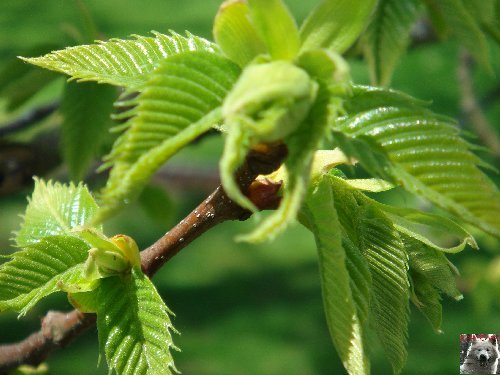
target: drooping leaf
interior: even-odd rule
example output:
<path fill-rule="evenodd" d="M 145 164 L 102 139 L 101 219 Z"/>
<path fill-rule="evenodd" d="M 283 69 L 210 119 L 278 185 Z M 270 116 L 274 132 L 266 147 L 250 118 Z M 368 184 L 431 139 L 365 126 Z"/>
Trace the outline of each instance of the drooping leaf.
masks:
<path fill-rule="evenodd" d="M 327 48 L 339 53 L 345 52 L 355 41 L 366 26 L 368 20 L 376 4 L 376 0 L 322 0 L 310 14 L 303 23 L 300 30 L 300 34 L 302 41 L 301 52 L 321 48 Z"/>
<path fill-rule="evenodd" d="M 434 249 L 415 239 L 405 235 L 401 235 L 409 258 L 409 265 L 413 272 L 422 275 L 433 287 L 442 292 L 457 300 L 464 298 L 457 288 L 455 277 L 451 264 L 443 253 Z"/>
<path fill-rule="evenodd" d="M 96 203 L 87 188 L 83 184 L 76 185 L 72 184 L 66 185 L 54 182 L 35 179 L 35 184 L 34 191 L 28 205 L 24 216 L 24 220 L 19 231 L 15 235 L 15 242 L 18 247 L 23 248 L 31 244 L 35 244 L 45 237 L 59 235 L 73 235 L 72 229 L 78 226 L 84 226 L 88 224 L 96 214 L 98 208 Z"/>
<path fill-rule="evenodd" d="M 216 45 L 202 38 L 189 34 L 185 37 L 175 33 L 168 35 L 153 32 L 154 37 L 135 36 L 131 40 L 112 39 L 108 41 L 99 41 L 95 44 L 70 47 L 63 50 L 53 52 L 41 57 L 29 58 L 21 58 L 27 62 L 51 70 L 66 74 L 79 81 L 93 81 L 115 85 L 137 90 L 147 81 L 151 72 L 158 66 L 159 62 L 168 57 L 187 51 L 199 51 L 214 52 L 218 49 Z"/>
<path fill-rule="evenodd" d="M 104 206 L 100 214 L 100 219 L 109 215 L 122 205 L 136 196 L 146 184 L 151 175 L 177 151 L 221 121 L 221 114 L 218 108 L 236 80 L 240 71 L 237 65 L 221 55 L 195 51 L 171 56 L 162 61 L 135 102 L 137 106 L 132 111 L 133 117 L 128 121 L 126 130 L 116 141 L 111 152 L 108 156 L 106 166 L 113 166 L 110 176 L 102 193 L 101 198 Z"/>
<path fill-rule="evenodd" d="M 170 331 L 174 330 L 169 317 L 171 313 L 160 297 L 151 281 L 137 268 L 133 268 L 130 274 L 103 279 L 99 288 L 99 301 L 97 311 L 97 324 L 101 348 L 105 353 L 110 373 L 140 375 L 172 374 L 176 371 L 170 351 L 174 347 Z"/>
<path fill-rule="evenodd" d="M 96 155 L 103 139 L 107 135 L 108 131 L 109 118 L 113 107 L 113 103 L 117 96 L 116 90 L 113 87 L 101 85 L 91 82 L 77 84 L 69 81 L 66 85 L 61 105 L 61 111 L 64 118 L 62 125 L 62 132 L 63 156 L 65 161 L 68 166 L 71 177 L 75 181 L 79 181 L 83 179 L 91 162 Z"/>
<path fill-rule="evenodd" d="M 449 253 L 456 253 L 462 251 L 466 245 L 470 245 L 473 249 L 479 248 L 472 235 L 465 229 L 453 221 L 441 215 L 436 215 L 407 208 L 401 208 L 385 205 L 378 205 L 391 220 L 396 228 L 399 232 L 416 240 L 437 251 Z"/>
<path fill-rule="evenodd" d="M 246 0 L 226 0 L 221 5 L 215 18 L 213 30 L 214 38 L 221 49 L 229 58 L 243 67 L 258 55 L 266 52 L 266 46 L 258 34 L 254 26 L 251 22 L 250 13 Z"/>
<path fill-rule="evenodd" d="M 300 47 L 300 37 L 295 20 L 290 12 L 282 0 L 248 0 L 249 8 L 252 22 L 257 32 L 263 40 L 272 59 L 278 60 L 282 59 L 287 60 L 293 60 L 296 56 Z"/>
<path fill-rule="evenodd" d="M 330 182 L 335 198 L 335 207 L 338 213 L 339 220 L 346 234 L 354 245 L 358 247 L 369 266 L 372 277 L 371 305 L 372 321 L 379 338 L 393 367 L 395 373 L 399 373 L 406 360 L 407 326 L 409 317 L 408 310 L 409 293 L 408 270 L 408 258 L 399 234 L 390 221 L 375 205 L 360 192 L 352 188 L 338 177 L 330 176 Z"/>
<path fill-rule="evenodd" d="M 426 3 L 431 12 L 438 13 L 438 18 L 442 18 L 451 29 L 451 33 L 455 35 L 460 41 L 474 56 L 481 65 L 491 72 L 490 55 L 488 45 L 486 38 L 478 23 L 464 5 L 468 0 L 437 0 L 426 0 Z"/>
<path fill-rule="evenodd" d="M 21 316 L 26 314 L 37 302 L 48 295 L 60 290 L 61 283 L 66 284 L 82 283 L 83 266 L 89 247 L 85 242 L 74 237 L 61 235 L 41 238 L 40 240 L 25 245 L 25 249 L 12 254 L 12 260 L 0 266 L 0 311 L 9 310 L 19 311 Z"/>
<path fill-rule="evenodd" d="M 500 211 L 500 196 L 498 190 L 490 180 L 482 173 L 477 166 L 488 166 L 471 152 L 468 143 L 459 136 L 459 132 L 452 120 L 432 113 L 420 103 L 394 91 L 367 87 L 355 86 L 353 90 L 353 96 L 345 101 L 346 115 L 336 121 L 334 125 L 334 135 L 339 131 L 344 138 L 343 142 L 369 137 L 386 153 L 389 159 L 385 166 L 392 176 L 393 182 L 400 184 L 406 189 L 423 197 L 457 215 L 462 219 L 496 236 L 500 236 L 500 224 L 496 213 Z M 362 156 L 370 154 L 358 148 L 356 156 L 369 172 L 377 174 L 377 170 L 368 167 L 373 163 L 371 158 Z M 340 145 L 345 153 L 350 153 Z M 349 146 L 356 147 L 354 142 Z"/>
<path fill-rule="evenodd" d="M 441 329 L 442 317 L 442 311 L 441 298 L 439 292 L 420 274 L 411 272 L 411 276 L 413 288 L 413 293 L 411 297 L 412 301 L 427 319 L 436 333 L 442 333 Z"/>
<path fill-rule="evenodd" d="M 401 56 L 408 46 L 410 33 L 410 29 L 417 19 L 419 15 L 419 0 L 382 0 L 378 2 L 375 10 L 363 39 L 364 51 L 366 57 L 370 68 L 371 80 L 374 85 L 389 85 L 394 70 Z"/>
<path fill-rule="evenodd" d="M 303 209 L 303 214 L 306 218 L 308 228 L 314 234 L 318 250 L 319 262 L 324 308 L 331 337 L 344 366 L 349 374 L 369 374 L 369 363 L 365 350 L 363 331 L 367 316 L 366 310 L 360 314 L 355 301 L 357 297 L 359 306 L 368 306 L 369 288 L 363 293 L 358 289 L 351 289 L 357 284 L 363 285 L 370 282 L 369 273 L 362 274 L 363 267 L 358 268 L 352 267 L 348 270 L 349 261 L 343 246 L 342 229 L 338 220 L 334 204 L 334 198 L 330 184 L 327 179 L 322 179 L 308 196 Z"/>

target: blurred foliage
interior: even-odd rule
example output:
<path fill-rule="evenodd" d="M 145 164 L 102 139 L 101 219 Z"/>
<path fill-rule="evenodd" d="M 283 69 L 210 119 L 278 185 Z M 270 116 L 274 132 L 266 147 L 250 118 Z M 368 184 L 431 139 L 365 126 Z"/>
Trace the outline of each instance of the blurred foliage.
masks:
<path fill-rule="evenodd" d="M 313 237 L 304 229 L 296 225 L 269 245 L 235 244 L 233 235 L 250 230 L 251 221 L 242 223 L 226 223 L 205 234 L 163 268 L 153 280 L 167 303 L 177 315 L 173 323 L 183 335 L 173 338 L 183 351 L 175 354 L 177 367 L 185 374 L 216 375 L 236 374 L 305 375 L 338 374 L 341 365 L 333 349 L 324 317 Z M 130 34 L 146 34 L 153 29 L 163 33 L 171 29 L 181 32 L 186 29 L 197 35 L 211 38 L 211 24 L 220 0 L 160 1 L 107 0 L 69 1 L 2 0 L 0 4 L 0 70 L 13 63 L 15 57 L 46 44 L 59 46 L 80 43 L 86 39 L 84 30 L 90 28 L 81 11 L 87 6 L 102 37 L 124 37 Z M 465 297 L 461 303 L 446 299 L 443 305 L 443 335 L 436 335 L 424 317 L 414 309 L 411 313 L 408 362 L 402 374 L 456 374 L 459 366 L 459 333 L 497 333 L 500 307 L 500 257 L 497 240 L 475 231 L 481 249 L 478 253 L 470 250 L 449 257 L 461 271 L 459 286 Z M 410 50 L 396 69 L 392 86 L 424 100 L 432 100 L 432 109 L 459 119 L 462 128 L 473 131 L 462 115 L 456 73 L 459 48 L 453 41 L 421 45 Z M 105 227 L 107 234 L 126 233 L 136 239 L 140 248 L 146 247 L 186 214 L 203 198 L 205 193 L 188 189 L 170 189 L 166 195 L 157 187 L 149 188 L 138 203 L 131 206 Z M 49 374 L 106 374 L 105 366 L 94 369 L 98 352 L 95 328 L 91 330 L 67 348 L 48 358 Z M 494 76 L 480 69 L 474 69 L 476 94 L 498 134 L 500 127 L 500 47 L 492 44 L 491 49 Z M 39 328 L 39 319 L 47 309 L 71 309 L 63 295 L 55 295 L 40 304 L 24 319 L 16 320 L 14 314 L 0 314 L 0 344 L 18 340 Z M 215 170 L 222 146 L 220 140 L 209 137 L 176 155 L 169 164 L 185 169 Z M 11 232 L 19 227 L 19 213 L 25 209 L 25 192 L 0 198 L 0 250 L 9 253 Z M 12 114 L 5 111 L 8 103 L 0 101 L 0 123 L 32 105 L 57 98 L 63 85 L 55 81 Z M 383 195 L 383 200 L 394 204 L 428 206 L 398 190 Z M 391 371 L 374 339 L 372 374 L 385 374 Z M 368 83 L 369 74 L 365 63 L 355 58 L 352 62 L 355 83 Z M 288 0 L 293 12 L 301 20 L 312 6 L 309 1 Z M 47 77 L 29 78 L 30 70 L 22 72 L 38 88 L 51 80 Z M 162 213 L 154 203 L 157 199 L 164 203 L 170 212 Z M 481 154 L 494 165 L 499 163 L 492 156 Z M 3 81 L 0 93 L 11 83 Z"/>

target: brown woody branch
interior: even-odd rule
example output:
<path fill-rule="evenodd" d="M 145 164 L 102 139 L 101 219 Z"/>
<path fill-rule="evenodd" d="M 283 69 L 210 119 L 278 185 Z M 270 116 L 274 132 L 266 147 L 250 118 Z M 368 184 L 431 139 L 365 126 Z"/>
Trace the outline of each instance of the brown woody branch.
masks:
<path fill-rule="evenodd" d="M 141 252 L 141 266 L 144 273 L 151 277 L 169 260 L 192 241 L 211 228 L 225 221 L 232 220 L 246 220 L 252 213 L 240 207 L 229 199 L 220 185 L 213 193 L 171 230 L 149 247 Z M 95 314 L 84 314 L 76 310 L 66 313 L 50 311 L 41 321 L 41 330 L 32 334 L 20 342 L 0 346 L 0 374 L 6 374 L 10 370 L 24 364 L 37 365 L 44 361 L 53 350 L 65 346 L 95 324 L 96 318 Z M 254 180 L 258 175 L 271 173 L 279 167 L 286 156 L 287 151 L 284 145 L 267 146 L 263 145 L 257 150 L 250 152 L 245 163 L 236 174 L 238 182 L 241 189 L 253 202 L 260 209 L 275 209 L 279 200 L 276 194 L 280 186 L 266 181 Z"/>

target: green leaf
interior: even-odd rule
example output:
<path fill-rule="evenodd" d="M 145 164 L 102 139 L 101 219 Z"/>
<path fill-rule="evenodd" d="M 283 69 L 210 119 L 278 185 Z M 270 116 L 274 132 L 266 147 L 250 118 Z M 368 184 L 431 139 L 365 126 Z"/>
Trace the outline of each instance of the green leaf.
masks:
<path fill-rule="evenodd" d="M 348 373 L 353 374 L 369 374 L 369 362 L 365 352 L 365 344 L 363 338 L 363 330 L 366 319 L 366 312 L 361 318 L 354 298 L 363 299 L 359 305 L 368 305 L 369 293 L 359 293 L 359 289 L 351 289 L 356 282 L 363 284 L 369 283 L 369 273 L 362 274 L 363 267 L 347 269 L 348 260 L 343 245 L 341 227 L 337 217 L 334 202 L 334 196 L 328 179 L 322 179 L 308 196 L 302 213 L 307 217 L 307 226 L 314 234 L 318 250 L 323 300 L 329 331 L 336 349 Z"/>
<path fill-rule="evenodd" d="M 460 41 L 474 56 L 486 70 L 492 71 L 490 63 L 490 55 L 487 40 L 478 23 L 467 9 L 463 0 L 426 0 L 427 5 L 433 13 L 438 13 L 451 29 L 451 31 Z"/>
<path fill-rule="evenodd" d="M 301 52 L 321 48 L 327 48 L 340 53 L 345 52 L 356 40 L 364 29 L 371 14 L 376 4 L 376 0 L 322 0 L 320 4 L 316 6 L 304 22 L 300 30 L 300 34 L 302 41 Z"/>
<path fill-rule="evenodd" d="M 81 240 L 70 236 L 52 236 L 42 238 L 35 243 L 25 245 L 25 249 L 12 254 L 12 260 L 0 266 L 0 311 L 11 309 L 20 312 L 20 315 L 24 315 L 42 298 L 61 289 L 61 284 L 76 284 L 82 281 L 83 263 L 86 259 L 89 246 Z"/>
<path fill-rule="evenodd" d="M 41 241 L 44 237 L 58 235 L 73 235 L 72 229 L 79 226 L 85 226 L 92 220 L 96 213 L 98 208 L 93 198 L 87 188 L 83 184 L 76 185 L 72 184 L 66 185 L 50 181 L 46 182 L 35 178 L 35 185 L 33 194 L 28 204 L 20 230 L 15 235 L 15 241 L 17 246 L 22 248 Z"/>
<path fill-rule="evenodd" d="M 470 0 L 465 2 L 464 1 L 464 5 L 471 14 L 475 19 L 482 27 L 486 31 L 498 42 L 500 42 L 500 26 L 499 19 L 500 3 L 496 0 Z"/>
<path fill-rule="evenodd" d="M 100 85 L 90 82 L 79 84 L 68 82 L 66 86 L 61 105 L 61 112 L 64 118 L 62 125 L 62 134 L 63 156 L 69 169 L 70 175 L 74 181 L 79 181 L 84 178 L 90 164 L 98 152 L 103 139 L 108 133 L 109 117 L 113 107 L 113 103 L 117 96 L 116 90 L 112 87 Z"/>
<path fill-rule="evenodd" d="M 478 249 L 478 246 L 471 234 L 461 226 L 444 216 L 427 213 L 412 209 L 400 208 L 384 205 L 378 205 L 393 222 L 398 231 L 425 244 L 427 246 L 435 250 L 448 253 L 456 253 L 462 251 L 466 245 L 470 245 L 473 249 Z"/>
<path fill-rule="evenodd" d="M 332 103 L 328 90 L 324 84 L 320 84 L 316 100 L 308 115 L 298 128 L 285 139 L 288 147 L 288 156 L 284 163 L 286 170 L 286 177 L 284 185 L 283 194 L 279 207 L 264 220 L 252 232 L 237 239 L 250 242 L 261 242 L 268 239 L 272 239 L 294 221 L 306 192 L 311 172 L 314 154 L 325 138 L 328 130 L 328 124 L 332 118 L 337 116 L 341 106 L 337 103 Z"/>
<path fill-rule="evenodd" d="M 286 60 L 293 60 L 296 56 L 300 47 L 300 37 L 295 20 L 290 12 L 282 0 L 248 0 L 251 18 L 252 22 L 261 38 L 266 45 L 272 59 L 277 60 L 283 59 Z"/>
<path fill-rule="evenodd" d="M 138 375 L 146 374 L 151 375 L 162 374 L 169 375 L 176 371 L 170 351 L 174 347 L 171 336 L 170 331 L 174 330 L 169 317 L 171 313 L 162 300 L 152 283 L 138 268 L 133 268 L 130 275 L 111 277 L 101 280 L 101 285 L 99 289 L 99 300 L 97 312 L 97 324 L 101 348 L 105 353 L 110 372 L 125 375 L 129 374 Z"/>
<path fill-rule="evenodd" d="M 407 353 L 406 349 L 408 316 L 409 284 L 407 275 L 408 267 L 407 255 L 402 242 L 398 233 L 388 218 L 366 197 L 360 192 L 352 188 L 340 178 L 329 176 L 335 199 L 335 207 L 338 213 L 339 220 L 345 232 L 354 245 L 358 247 L 369 266 L 372 277 L 372 291 L 371 300 L 372 322 L 396 374 L 399 373 L 406 360 Z"/>
<path fill-rule="evenodd" d="M 413 293 L 411 297 L 412 301 L 427 319 L 436 333 L 442 333 L 441 329 L 442 317 L 442 311 L 441 298 L 439 293 L 425 278 L 425 277 L 417 273 L 412 273 L 411 276 L 413 287 Z"/>
<path fill-rule="evenodd" d="M 242 67 L 246 65 L 257 56 L 266 52 L 266 46 L 258 34 L 251 21 L 250 11 L 246 0 L 226 0 L 221 5 L 215 18 L 213 32 L 215 40 L 225 54 L 227 56 Z"/>
<path fill-rule="evenodd" d="M 455 276 L 453 272 L 455 270 L 444 254 L 409 236 L 402 235 L 405 248 L 409 256 L 409 265 L 413 272 L 422 275 L 433 287 L 442 292 L 457 300 L 461 300 L 463 297 L 459 290 L 457 289 Z"/>
<path fill-rule="evenodd" d="M 30 58 L 20 57 L 27 62 L 51 70 L 66 74 L 79 81 L 92 81 L 125 87 L 131 90 L 138 90 L 148 79 L 150 74 L 164 58 L 188 51 L 201 51 L 214 52 L 218 50 L 216 45 L 202 38 L 189 34 L 185 37 L 175 33 L 166 35 L 154 32 L 154 37 L 135 36 L 130 40 L 112 39 L 105 42 L 99 40 L 96 44 L 71 47 L 50 53 L 42 57 Z"/>
<path fill-rule="evenodd" d="M 377 3 L 376 8 L 363 39 L 364 51 L 366 57 L 370 68 L 371 80 L 374 85 L 389 85 L 394 70 L 401 56 L 405 51 L 409 42 L 410 30 L 420 14 L 419 0 L 382 0 Z"/>
<path fill-rule="evenodd" d="M 494 185 L 477 166 L 488 166 L 471 152 L 469 144 L 459 136 L 459 132 L 452 120 L 435 114 L 424 107 L 420 103 L 394 91 L 367 87 L 354 86 L 352 97 L 346 100 L 345 107 L 347 114 L 334 123 L 335 134 L 341 132 L 345 143 L 369 137 L 378 146 L 372 150 L 383 149 L 389 160 L 384 167 L 392 177 L 392 181 L 401 185 L 407 190 L 423 197 L 451 212 L 468 222 L 493 235 L 500 236 L 500 223 L 496 214 L 500 211 L 500 194 Z M 356 148 L 359 152 L 355 155 L 370 173 L 379 172 L 369 167 L 373 162 L 369 156 L 369 152 Z M 343 151 L 349 155 L 348 151 L 340 144 Z M 364 143 L 371 149 L 370 143 Z M 356 147 L 354 142 L 349 146 Z"/>
<path fill-rule="evenodd" d="M 128 121 L 125 132 L 117 139 L 110 154 L 106 158 L 107 164 L 103 167 L 114 166 L 101 196 L 103 205 L 99 220 L 109 216 L 121 206 L 137 196 L 145 185 L 152 174 L 176 152 L 221 121 L 220 105 L 236 80 L 240 71 L 238 66 L 223 56 L 206 52 L 186 52 L 164 59 L 145 86 L 143 91 L 134 102 L 138 105 L 132 111 L 133 117 Z"/>

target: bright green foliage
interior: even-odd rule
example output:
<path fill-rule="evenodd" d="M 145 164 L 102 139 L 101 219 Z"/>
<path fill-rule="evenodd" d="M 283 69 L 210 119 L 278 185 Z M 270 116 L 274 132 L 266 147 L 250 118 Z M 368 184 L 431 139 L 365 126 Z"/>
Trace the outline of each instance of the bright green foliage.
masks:
<path fill-rule="evenodd" d="M 251 18 L 252 23 L 267 47 L 268 52 L 272 59 L 280 59 L 291 60 L 295 58 L 300 48 L 300 38 L 296 23 L 293 17 L 285 5 L 282 0 L 248 0 Z"/>
<path fill-rule="evenodd" d="M 45 237 L 59 235 L 73 235 L 72 229 L 76 227 L 84 227 L 92 220 L 96 213 L 98 208 L 88 189 L 81 184 L 77 185 L 72 184 L 66 185 L 35 179 L 35 187 L 24 216 L 24 220 L 19 231 L 15 234 L 15 242 L 18 247 L 23 248 L 28 245 L 35 244 Z"/>
<path fill-rule="evenodd" d="M 234 172 L 242 163 L 249 149 L 260 142 L 275 142 L 283 139 L 295 131 L 305 118 L 315 99 L 317 90 L 317 86 L 309 77 L 305 71 L 288 62 L 282 61 L 268 63 L 249 66 L 244 72 L 224 102 L 223 113 L 228 133 L 223 155 L 220 161 L 220 170 L 222 183 L 228 196 L 243 207 L 254 210 L 253 204 L 241 193 L 234 177 Z"/>
<path fill-rule="evenodd" d="M 491 71 L 489 50 L 486 37 L 476 19 L 469 13 L 465 3 L 471 0 L 425 0 L 431 13 L 438 13 L 432 19 L 441 19 L 446 23 L 452 34 L 456 36 L 461 42 L 475 57 L 485 68 Z"/>
<path fill-rule="evenodd" d="M 177 151 L 221 121 L 220 113 L 217 109 L 236 80 L 240 68 L 223 56 L 206 52 L 186 52 L 163 60 L 146 85 L 144 90 L 134 102 L 136 106 L 129 115 L 134 116 L 126 123 L 126 131 L 117 140 L 112 151 L 106 159 L 109 165 L 113 165 L 110 177 L 102 193 L 101 198 L 104 206 L 101 212 L 101 219 L 110 214 L 132 197 L 138 194 L 147 183 L 150 176 Z"/>
<path fill-rule="evenodd" d="M 409 42 L 409 31 L 417 19 L 420 14 L 419 0 L 380 0 L 377 5 L 363 39 L 364 49 L 365 55 L 370 68 L 371 80 L 373 84 L 389 85 L 394 69 L 402 54 L 404 53 Z"/>
<path fill-rule="evenodd" d="M 133 268 L 130 274 L 112 277 L 102 280 L 98 292 L 99 303 L 97 309 L 99 337 L 101 348 L 105 352 L 111 373 L 141 375 L 171 374 L 176 371 L 169 349 L 174 348 L 170 332 L 173 328 L 169 316 L 170 312 L 160 297 L 151 281 L 137 268 Z"/>
<path fill-rule="evenodd" d="M 12 260 L 2 265 L 0 271 L 0 311 L 13 310 L 20 312 L 20 315 L 24 315 L 40 300 L 50 294 L 60 290 L 60 283 L 74 284 L 82 279 L 83 263 L 87 257 L 87 251 L 90 247 L 84 242 L 74 237 L 57 235 L 43 238 L 35 243 L 27 245 L 23 251 L 18 251 L 12 255 Z"/>
<path fill-rule="evenodd" d="M 385 165 L 393 179 L 410 191 L 426 198 L 474 225 L 494 235 L 500 235 L 500 225 L 496 214 L 500 209 L 500 201 L 498 191 L 491 181 L 479 170 L 478 165 L 484 166 L 483 162 L 469 150 L 469 144 L 461 138 L 455 125 L 450 119 L 434 114 L 419 103 L 397 92 L 365 87 L 354 87 L 353 96 L 344 103 L 347 115 L 339 119 L 334 125 L 334 129 L 351 139 L 362 139 L 368 135 L 386 154 L 389 160 Z M 356 157 L 361 157 L 360 162 L 371 172 L 369 156 L 364 149 Z M 348 154 L 348 150 L 341 147 Z"/>
<path fill-rule="evenodd" d="M 65 161 L 68 166 L 71 177 L 75 181 L 79 181 L 83 179 L 91 162 L 98 152 L 101 144 L 101 140 L 105 137 L 110 123 L 110 115 L 113 107 L 113 103 L 117 97 L 117 92 L 113 87 L 100 85 L 90 82 L 77 85 L 78 84 L 69 81 L 66 85 L 61 106 L 61 112 L 64 117 L 62 125 L 62 132 L 63 156 Z"/>
<path fill-rule="evenodd" d="M 408 314 L 409 286 L 407 275 L 408 265 L 407 258 L 403 244 L 397 231 L 390 220 L 361 193 L 353 189 L 337 177 L 329 177 L 336 198 L 335 205 L 341 225 L 351 243 L 358 248 L 369 266 L 372 280 L 370 311 L 373 317 L 372 321 L 379 338 L 383 345 L 396 373 L 400 371 L 406 359 L 406 345 Z"/>
<path fill-rule="evenodd" d="M 304 22 L 301 28 L 300 33 L 302 41 L 301 51 L 313 50 L 320 48 L 326 48 L 339 53 L 345 52 L 355 41 L 359 36 L 365 27 L 366 23 L 376 4 L 376 0 L 322 0 L 310 14 Z"/>
<path fill-rule="evenodd" d="M 500 25 L 499 21 L 500 11 L 500 3 L 496 0 L 470 0 L 464 2 L 464 6 L 481 26 L 487 32 L 500 43 Z"/>
<path fill-rule="evenodd" d="M 135 36 L 135 39 L 129 40 L 114 39 L 104 42 L 100 41 L 95 44 L 72 47 L 35 58 L 21 58 L 25 61 L 38 66 L 66 74 L 79 81 L 92 81 L 125 87 L 131 90 L 137 90 L 147 81 L 149 75 L 164 58 L 187 51 L 204 51 L 213 52 L 218 49 L 214 44 L 202 38 L 189 34 L 185 37 L 175 33 L 167 35 L 154 32 L 154 37 Z"/>
<path fill-rule="evenodd" d="M 327 322 L 334 345 L 347 371 L 351 374 L 369 374 L 369 363 L 365 352 L 364 331 L 367 315 L 365 306 L 369 305 L 369 293 L 371 281 L 367 266 L 363 261 L 360 267 L 348 267 L 347 250 L 353 253 L 358 250 L 352 247 L 344 249 L 343 239 L 345 235 L 342 231 L 336 212 L 334 204 L 334 193 L 328 179 L 322 179 L 307 197 L 302 213 L 302 221 L 314 234 L 318 250 L 323 300 Z"/>
<path fill-rule="evenodd" d="M 260 37 L 251 21 L 250 11 L 246 0 L 226 0 L 220 7 L 214 21 L 214 25 L 213 30 L 214 38 L 220 48 L 229 58 L 243 67 L 257 56 L 266 52 L 266 46 Z"/>

